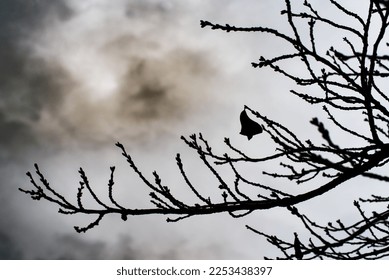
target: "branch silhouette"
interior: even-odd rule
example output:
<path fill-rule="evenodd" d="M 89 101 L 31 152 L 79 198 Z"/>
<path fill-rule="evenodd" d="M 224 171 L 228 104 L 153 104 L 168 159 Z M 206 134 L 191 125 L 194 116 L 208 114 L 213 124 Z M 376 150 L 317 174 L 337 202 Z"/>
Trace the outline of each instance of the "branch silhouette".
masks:
<path fill-rule="evenodd" d="M 308 1 L 303 2 L 303 11 L 293 11 L 291 1 L 285 0 L 285 8 L 281 13 L 291 30 L 288 34 L 269 27 L 238 27 L 227 24 L 223 25 L 202 20 L 199 26 L 225 32 L 252 32 L 274 37 L 294 50 L 271 58 L 260 57 L 259 61 L 251 63 L 254 68 L 267 68 L 295 82 L 299 90 L 289 91 L 312 106 L 321 105 L 321 109 L 329 118 L 324 122 L 315 117 L 309 123 L 315 128 L 322 141 L 317 145 L 311 140 L 304 140 L 282 124 L 245 105 L 240 117 L 242 128 L 241 134 L 250 139 L 261 132 L 261 137 L 268 137 L 276 147 L 275 152 L 262 157 L 250 156 L 243 152 L 243 147 L 236 147 L 228 137 L 223 140 L 229 152 L 221 154 L 215 152 L 201 133 L 181 138 L 188 147 L 195 152 L 207 170 L 217 180 L 213 187 L 219 190 L 219 195 L 208 197 L 199 191 L 199 187 L 192 182 L 179 153 L 176 157 L 178 171 L 186 186 L 198 200 L 190 203 L 178 199 L 168 186 L 163 185 L 162 180 L 156 171 L 152 172 L 153 180 L 147 178 L 121 143 L 115 143 L 132 170 L 149 190 L 150 207 L 142 209 L 128 207 L 119 203 L 114 197 L 114 177 L 115 167 L 111 167 L 111 173 L 108 182 L 108 204 L 95 194 L 83 169 L 79 170 L 81 180 L 77 195 L 77 203 L 73 204 L 52 188 L 36 164 L 35 171 L 39 183 L 28 173 L 33 190 L 19 189 L 35 200 L 43 199 L 59 206 L 62 214 L 83 214 L 96 216 L 96 220 L 84 227 L 75 227 L 76 232 L 85 232 L 99 225 L 106 215 L 118 214 L 125 222 L 129 216 L 159 214 L 168 215 L 167 222 L 175 222 L 194 216 L 225 212 L 235 218 L 243 217 L 253 212 L 279 207 L 287 208 L 291 215 L 300 220 L 310 237 L 307 242 L 297 233 L 291 234 L 293 241 L 286 241 L 249 226 L 248 229 L 266 238 L 269 243 L 277 247 L 283 255 L 278 259 L 377 259 L 389 256 L 389 211 L 373 212 L 369 215 L 364 212 L 360 203 L 378 206 L 388 202 L 389 198 L 372 194 L 372 198 L 353 202 L 358 214 L 357 221 L 347 226 L 339 220 L 335 224 L 319 225 L 297 210 L 298 204 L 317 198 L 326 193 L 357 177 L 363 177 L 389 183 L 389 177 L 382 173 L 382 169 L 389 161 L 389 100 L 382 82 L 389 74 L 388 55 L 380 53 L 386 45 L 389 12 L 386 1 L 373 0 L 364 2 L 367 14 L 360 15 L 351 11 L 336 0 L 328 0 L 329 4 L 354 24 L 345 25 L 323 15 Z M 343 36 L 344 49 L 331 47 L 323 52 L 318 46 L 321 33 L 317 25 L 324 25 Z M 273 177 L 272 185 L 250 179 L 242 173 L 242 165 L 256 164 L 264 177 Z M 347 114 L 361 119 L 358 130 L 353 129 L 342 116 Z M 297 74 L 285 66 L 285 62 L 302 64 L 306 72 Z M 340 131 L 350 136 L 349 147 L 337 142 L 335 137 Z M 308 190 L 296 194 L 285 189 L 310 182 Z M 96 208 L 85 208 L 83 201 L 85 193 L 89 194 L 97 204 Z M 284 171 L 266 171 L 267 163 L 278 163 Z M 233 181 L 229 180 L 218 170 L 225 166 L 234 177 Z M 289 183 L 278 180 L 287 178 Z M 281 182 L 289 187 L 280 187 Z M 248 112 L 255 120 L 248 117 Z"/>

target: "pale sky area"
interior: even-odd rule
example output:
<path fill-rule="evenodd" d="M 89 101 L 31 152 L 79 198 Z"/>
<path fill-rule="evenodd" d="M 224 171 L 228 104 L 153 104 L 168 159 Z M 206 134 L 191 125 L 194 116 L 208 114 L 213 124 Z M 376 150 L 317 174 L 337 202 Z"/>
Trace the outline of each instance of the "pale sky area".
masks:
<path fill-rule="evenodd" d="M 180 140 L 180 136 L 201 132 L 216 149 L 224 149 L 224 136 L 249 150 L 266 149 L 266 142 L 259 136 L 250 141 L 240 134 L 239 114 L 245 104 L 294 129 L 307 140 L 316 129 L 307 126 L 311 118 L 324 116 L 289 93 L 293 83 L 267 70 L 253 69 L 250 64 L 262 56 L 281 52 L 285 47 L 272 37 L 251 33 L 230 34 L 200 28 L 200 20 L 243 26 L 266 25 L 288 31 L 285 18 L 280 15 L 284 2 L 280 0 L 207 1 L 203 0 L 84 0 L 1 0 L 0 5 L 0 111 L 1 173 L 0 258 L 25 259 L 260 259 L 264 256 L 276 256 L 277 251 L 262 238 L 245 229 L 245 224 L 289 239 L 302 227 L 283 209 L 254 213 L 242 219 L 234 219 L 227 214 L 193 217 L 177 223 L 166 223 L 163 216 L 130 217 L 125 223 L 116 215 L 103 220 L 100 225 L 84 234 L 75 233 L 73 226 L 89 224 L 94 217 L 57 214 L 58 207 L 43 201 L 33 201 L 18 191 L 18 187 L 31 188 L 26 172 L 37 162 L 53 187 L 75 202 L 79 178 L 78 169 L 83 167 L 96 191 L 104 195 L 109 177 L 109 166 L 117 166 L 115 183 L 118 200 L 128 207 L 150 207 L 147 189 L 133 173 L 114 144 L 118 141 L 124 144 L 148 178 L 157 169 L 164 181 L 183 199 L 190 195 L 181 178 L 174 159 L 179 151 L 190 175 L 196 178 L 200 189 L 219 194 L 217 187 L 208 184 L 208 177 L 196 155 Z M 346 186 L 335 194 L 329 194 L 301 206 L 325 221 L 352 216 L 352 201 L 361 195 Z M 323 30 L 323 46 L 341 44 L 341 36 Z M 327 1 L 316 0 L 311 2 L 325 10 Z M 356 11 L 360 8 L 352 1 L 347 1 Z"/>

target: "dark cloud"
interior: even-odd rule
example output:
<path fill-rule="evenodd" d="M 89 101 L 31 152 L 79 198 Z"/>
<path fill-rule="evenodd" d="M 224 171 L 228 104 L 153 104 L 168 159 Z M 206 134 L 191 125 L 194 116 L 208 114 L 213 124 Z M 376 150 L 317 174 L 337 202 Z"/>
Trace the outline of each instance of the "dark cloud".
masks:
<path fill-rule="evenodd" d="M 143 129 L 149 125 L 154 125 L 162 131 L 167 131 L 193 114 L 196 103 L 202 98 L 207 98 L 207 85 L 211 72 L 216 71 L 204 53 L 187 45 L 175 46 L 178 42 L 168 42 L 165 37 L 166 27 L 180 19 L 172 5 L 155 1 L 128 1 L 125 8 L 125 17 L 118 21 L 123 26 L 128 25 L 132 28 L 117 29 L 117 23 L 98 26 L 92 31 L 80 25 L 65 30 L 61 27 L 81 19 L 84 15 L 67 6 L 65 1 L 2 1 L 4 17 L 0 34 L 11 34 L 0 49 L 0 123 L 3 133 L 7 139 L 0 139 L 8 151 L 14 151 L 13 147 L 35 148 L 38 143 L 47 149 L 51 146 L 65 147 L 69 144 L 80 143 L 92 144 L 97 143 L 108 144 L 121 137 L 149 137 L 147 131 L 155 133 L 155 129 Z M 84 47 L 91 48 L 86 57 L 96 51 L 96 60 L 102 59 L 103 65 L 96 64 L 92 72 L 105 71 L 115 79 L 116 89 L 106 98 L 100 100 L 88 85 L 93 73 L 78 73 L 76 64 L 69 66 L 67 56 L 73 52 L 77 53 Z M 96 43 L 89 39 L 90 33 L 101 32 Z M 58 40 L 63 40 L 60 45 L 68 45 L 69 49 L 55 50 Z M 86 35 L 74 41 L 72 36 L 73 32 Z M 147 25 L 150 29 L 148 34 L 139 31 Z M 94 60 L 92 55 L 86 62 L 92 67 Z M 97 84 L 106 77 L 94 77 Z M 110 69 L 98 69 L 105 66 L 104 62 Z M 76 62 L 83 68 L 82 60 Z M 155 20 L 148 21 L 148 16 Z M 45 49 L 52 53 L 45 53 Z"/>
<path fill-rule="evenodd" d="M 16 0 L 0 0 L 0 174 L 3 178 L 0 187 L 0 210 L 3 214 L 0 220 L 0 259 L 87 259 L 186 258 L 177 248 L 164 253 L 148 253 L 148 247 L 135 248 L 133 240 L 123 237 L 112 243 L 84 238 L 73 235 L 59 235 L 49 231 L 44 239 L 40 241 L 41 227 L 54 227 L 61 233 L 61 225 L 46 220 L 44 212 L 32 218 L 34 222 L 28 221 L 31 214 L 27 206 L 21 203 L 19 187 L 28 188 L 28 178 L 24 175 L 34 162 L 46 162 L 72 151 L 75 146 L 98 152 L 101 147 L 111 145 L 119 139 L 130 139 L 133 147 L 141 149 L 141 144 L 151 138 L 160 141 L 162 132 L 171 130 L 177 135 L 176 126 L 195 114 L 197 104 L 206 103 L 209 91 L 208 83 L 217 73 L 207 54 L 186 42 L 179 35 L 168 33 L 172 26 L 178 23 L 183 16 L 168 4 L 158 1 L 128 1 L 123 10 L 123 18 L 113 17 L 114 25 L 108 19 L 101 26 L 85 27 L 91 13 L 84 14 L 73 7 L 67 6 L 68 1 L 38 0 L 34 1 Z M 114 77 L 115 86 L 111 93 L 102 97 L 92 91 L 86 79 L 91 79 L 93 86 L 106 76 L 93 77 L 92 73 L 79 69 L 89 63 L 87 70 L 99 72 L 98 68 L 107 66 L 106 72 Z M 58 170 L 68 163 L 57 160 Z M 74 53 L 80 55 L 79 59 L 71 60 Z M 78 183 L 71 181 L 69 185 Z"/>
<path fill-rule="evenodd" d="M 72 13 L 71 9 L 62 1 L 42 1 L 3 0 L 0 3 L 0 173 L 2 178 L 0 186 L 0 209 L 1 213 L 0 224 L 0 259 L 22 259 L 31 255 L 21 241 L 29 240 L 29 236 L 23 235 L 23 231 L 35 234 L 25 225 L 25 221 L 20 215 L 22 206 L 15 203 L 14 198 L 20 195 L 17 189 L 25 173 L 27 165 L 31 163 L 30 157 L 47 149 L 45 145 L 45 137 L 36 130 L 41 118 L 42 111 L 47 110 L 53 112 L 57 110 L 63 99 L 64 91 L 64 85 L 71 85 L 71 80 L 60 66 L 33 56 L 30 48 L 25 45 L 24 41 L 43 26 L 48 17 L 59 20 L 68 20 Z"/>
<path fill-rule="evenodd" d="M 3 48 L 0 52 L 0 126 L 1 134 L 0 138 L 1 150 L 0 156 L 18 156 L 18 153 L 24 153 L 26 149 L 37 148 L 42 145 L 47 144 L 47 139 L 36 129 L 41 125 L 42 113 L 46 112 L 53 115 L 57 113 L 66 93 L 73 84 L 72 80 L 61 67 L 54 64 L 49 64 L 39 59 L 31 59 L 28 54 L 17 48 L 11 46 Z"/>
<path fill-rule="evenodd" d="M 45 260 L 133 260 L 138 259 L 151 260 L 159 259 L 163 260 L 198 259 L 199 257 L 215 259 L 220 259 L 226 252 L 221 246 L 212 246 L 211 250 L 205 246 L 199 246 L 195 249 L 191 248 L 193 246 L 188 246 L 188 242 L 177 241 L 175 244 L 166 250 L 160 251 L 152 247 L 152 243 L 142 246 L 136 245 L 136 242 L 128 236 L 120 236 L 110 243 L 97 240 L 90 240 L 86 237 L 83 238 L 76 235 L 68 235 L 52 236 L 48 239 L 33 246 L 23 246 L 18 239 L 5 232 L 0 232 L 0 260 L 36 259 Z"/>
<path fill-rule="evenodd" d="M 56 18 L 60 20 L 67 20 L 72 16 L 73 12 L 71 8 L 62 0 L 33 0 L 29 1 L 19 0 L 2 0 L 0 3 L 0 36 L 9 40 L 6 41 L 13 41 L 19 37 L 30 33 L 31 31 L 41 27 L 45 20 L 48 16 Z"/>
<path fill-rule="evenodd" d="M 14 151 L 26 145 L 26 140 L 35 145 L 36 138 L 34 137 L 30 127 L 24 123 L 20 121 L 12 120 L 8 119 L 3 112 L 0 112 L 0 129 L 1 133 L 0 138 L 0 145 L 3 149 L 0 150 L 1 155 L 0 157 L 5 157 L 6 148 L 9 151 Z"/>
<path fill-rule="evenodd" d="M 62 89 L 65 84 L 69 85 L 69 78 L 60 66 L 48 62 L 32 56 L 31 50 L 22 42 L 29 36 L 43 25 L 46 18 L 52 16 L 61 20 L 68 19 L 72 13 L 71 9 L 61 1 L 36 1 L 6 0 L 0 2 L 0 111 L 0 129 L 1 133 L 0 140 L 0 158 L 10 160 L 13 156 L 18 158 L 18 154 L 26 152 L 26 148 L 36 147 L 40 140 L 34 131 L 34 127 L 39 120 L 43 109 L 56 110 L 61 102 L 63 93 Z"/>
<path fill-rule="evenodd" d="M 9 259 L 7 260 L 14 259 L 22 259 L 23 257 L 23 253 L 22 248 L 20 248 L 17 241 L 12 239 L 12 237 L 8 235 L 8 234 L 4 232 L 0 232 L 0 259 L 4 259 L 2 260 Z"/>
<path fill-rule="evenodd" d="M 105 259 L 107 258 L 106 254 L 107 250 L 106 246 L 103 242 L 99 241 L 90 241 L 68 235 L 64 235 L 57 238 L 55 240 L 52 247 L 48 249 L 48 252 L 45 252 L 42 258 L 51 259 Z"/>
<path fill-rule="evenodd" d="M 206 81 L 212 71 L 211 66 L 204 57 L 204 54 L 188 49 L 175 49 L 156 58 L 140 58 L 134 57 L 129 60 L 127 73 L 122 77 L 118 100 L 121 107 L 117 110 L 123 114 L 127 120 L 129 116 L 134 121 L 144 120 L 169 122 L 175 120 L 181 120 L 192 113 L 198 97 L 207 99 L 206 90 Z"/>
<path fill-rule="evenodd" d="M 128 238 L 119 238 L 116 243 L 108 244 L 101 241 L 92 241 L 83 239 L 74 235 L 63 235 L 49 239 L 38 245 L 41 248 L 36 248 L 36 246 L 22 246 L 18 240 L 18 239 L 5 232 L 0 232 L 0 259 L 43 259 L 66 260 L 78 259 L 82 260 L 117 259 L 137 259 L 142 253 L 132 248 L 132 241 Z"/>

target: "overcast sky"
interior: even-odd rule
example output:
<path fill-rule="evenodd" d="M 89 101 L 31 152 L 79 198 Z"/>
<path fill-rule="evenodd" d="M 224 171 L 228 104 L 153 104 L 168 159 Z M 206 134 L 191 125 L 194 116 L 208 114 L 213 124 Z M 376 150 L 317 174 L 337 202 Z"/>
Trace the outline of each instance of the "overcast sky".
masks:
<path fill-rule="evenodd" d="M 240 134 L 239 114 L 245 104 L 273 116 L 279 121 L 285 121 L 302 133 L 307 133 L 304 127 L 314 115 L 314 111 L 296 109 L 300 101 L 286 93 L 293 84 L 267 71 L 253 70 L 251 63 L 264 53 L 270 54 L 283 48 L 277 42 L 256 34 L 228 34 L 200 28 L 200 20 L 248 26 L 265 25 L 286 28 L 280 13 L 284 1 L 241 1 L 117 0 L 113 1 L 99 0 L 1 0 L 0 5 L 0 143 L 1 177 L 0 258 L 114 258 L 155 259 L 220 258 L 233 259 L 260 258 L 273 252 L 266 242 L 245 229 L 244 225 L 248 223 L 271 233 L 290 234 L 296 225 L 293 221 L 284 218 L 285 210 L 276 210 L 238 220 L 223 214 L 206 217 L 196 217 L 174 224 L 164 222 L 166 217 L 156 216 L 131 218 L 124 223 L 118 216 L 104 219 L 100 226 L 83 234 L 76 234 L 73 225 L 86 225 L 94 218 L 59 215 L 56 206 L 43 202 L 33 201 L 17 191 L 17 187 L 30 188 L 25 172 L 32 169 L 35 162 L 39 164 L 52 186 L 68 197 L 75 198 L 79 179 L 77 171 L 82 165 L 95 189 L 104 194 L 109 177 L 109 166 L 117 166 L 116 193 L 127 206 L 138 205 L 147 206 L 148 192 L 131 171 L 115 146 L 116 141 L 123 143 L 145 173 L 150 175 L 153 170 L 158 170 L 165 181 L 184 198 L 188 194 L 180 189 L 181 183 L 174 159 L 177 152 L 181 152 L 187 165 L 194 172 L 202 172 L 195 155 L 178 139 L 183 135 L 201 132 L 215 145 L 222 145 L 225 136 L 250 149 L 257 149 L 259 142 L 249 141 Z M 206 188 L 208 178 L 197 175 L 201 187 Z"/>

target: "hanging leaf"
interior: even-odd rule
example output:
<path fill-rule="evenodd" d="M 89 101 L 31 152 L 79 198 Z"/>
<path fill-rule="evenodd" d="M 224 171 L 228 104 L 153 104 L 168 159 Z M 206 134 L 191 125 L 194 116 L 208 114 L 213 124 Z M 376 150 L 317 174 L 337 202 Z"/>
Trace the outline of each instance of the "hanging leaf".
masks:
<path fill-rule="evenodd" d="M 243 110 L 240 115 L 241 129 L 240 135 L 248 136 L 247 137 L 249 141 L 253 136 L 257 134 L 262 133 L 263 130 L 261 126 L 256 122 L 249 118 L 245 110 Z"/>

